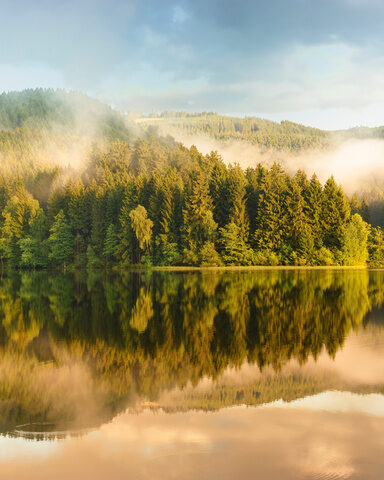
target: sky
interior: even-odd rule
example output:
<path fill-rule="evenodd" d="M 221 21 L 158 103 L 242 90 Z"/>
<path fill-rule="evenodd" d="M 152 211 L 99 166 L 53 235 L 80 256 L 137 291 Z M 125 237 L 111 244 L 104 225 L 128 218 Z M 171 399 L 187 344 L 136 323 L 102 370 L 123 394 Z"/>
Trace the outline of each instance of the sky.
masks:
<path fill-rule="evenodd" d="M 346 128 L 357 125 L 384 125 L 384 0 L 26 0 L 0 0 L 0 92 L 39 87 L 62 88 L 84 92 L 122 110 L 138 110 L 145 113 L 170 109 L 192 111 L 211 111 L 238 116 L 253 115 L 280 121 L 286 119 L 327 129 Z"/>

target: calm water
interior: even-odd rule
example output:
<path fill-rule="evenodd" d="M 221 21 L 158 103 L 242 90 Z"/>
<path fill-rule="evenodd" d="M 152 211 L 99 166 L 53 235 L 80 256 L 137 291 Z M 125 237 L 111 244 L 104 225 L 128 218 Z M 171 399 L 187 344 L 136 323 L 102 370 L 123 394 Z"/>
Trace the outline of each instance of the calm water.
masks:
<path fill-rule="evenodd" d="M 384 479 L 384 271 L 346 270 L 281 270 L 235 271 L 128 273 L 121 275 L 28 273 L 0 278 L 0 478 L 8 479 L 196 479 Z"/>

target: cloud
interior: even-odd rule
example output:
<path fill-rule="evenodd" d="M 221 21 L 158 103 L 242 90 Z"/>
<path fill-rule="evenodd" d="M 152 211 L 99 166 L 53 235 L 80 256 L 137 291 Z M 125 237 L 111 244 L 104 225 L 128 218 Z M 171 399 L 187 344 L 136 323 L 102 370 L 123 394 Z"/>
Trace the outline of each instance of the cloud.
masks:
<path fill-rule="evenodd" d="M 231 0 L 186 0 L 177 2 L 173 0 L 140 2 L 136 0 L 69 0 L 53 3 L 46 0 L 1 0 L 0 35 L 0 70 L 11 67 L 11 75 L 0 77 L 0 90 L 9 89 L 10 84 L 18 88 L 37 85 L 44 71 L 50 72 L 51 82 L 73 89 L 79 89 L 103 99 L 113 99 L 115 104 L 143 110 L 178 108 L 189 110 L 216 110 L 224 113 L 284 115 L 306 111 L 316 112 L 325 109 L 361 108 L 384 101 L 381 87 L 384 77 L 383 40 L 381 34 L 384 3 L 372 0 L 363 1 L 347 0 L 312 2 L 305 0 L 244 1 L 235 3 Z M 28 65 L 40 65 L 40 70 L 28 69 Z M 17 70 L 27 73 L 18 77 Z M 348 114 L 344 111 L 344 122 Z"/>

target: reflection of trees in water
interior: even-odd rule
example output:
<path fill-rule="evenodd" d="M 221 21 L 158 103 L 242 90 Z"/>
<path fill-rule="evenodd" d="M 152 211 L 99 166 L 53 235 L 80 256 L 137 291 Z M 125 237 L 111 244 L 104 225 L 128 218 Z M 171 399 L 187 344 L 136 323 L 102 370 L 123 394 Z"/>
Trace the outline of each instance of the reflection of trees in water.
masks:
<path fill-rule="evenodd" d="M 359 328 L 369 310 L 382 306 L 384 294 L 384 273 L 361 270 L 270 270 L 266 271 L 230 271 L 127 273 L 112 276 L 96 273 L 68 275 L 30 272 L 0 280 L 0 393 L 3 426 L 37 421 L 60 422 L 66 425 L 76 418 L 77 426 L 96 424 L 112 415 L 137 396 L 155 399 L 161 391 L 177 386 L 183 388 L 190 380 L 194 385 L 205 375 L 216 379 L 227 367 L 240 367 L 246 360 L 262 368 L 270 364 L 277 371 L 292 357 L 304 363 L 310 355 L 316 358 L 324 347 L 332 357 L 343 344 L 348 331 Z M 239 394 L 220 393 L 219 398 L 227 398 L 225 405 Z M 259 385 L 251 390 L 259 393 L 263 385 Z"/>

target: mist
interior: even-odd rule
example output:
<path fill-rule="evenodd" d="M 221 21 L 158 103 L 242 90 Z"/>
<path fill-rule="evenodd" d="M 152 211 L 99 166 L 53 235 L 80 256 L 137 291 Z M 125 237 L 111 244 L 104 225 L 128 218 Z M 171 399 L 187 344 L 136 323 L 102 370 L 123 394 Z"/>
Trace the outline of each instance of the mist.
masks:
<path fill-rule="evenodd" d="M 232 140 L 222 141 L 213 139 L 205 135 L 190 135 L 180 130 L 172 129 L 169 133 L 178 141 L 182 142 L 188 147 L 194 145 L 204 154 L 208 154 L 212 151 L 217 151 L 221 156 L 226 164 L 239 164 L 242 168 L 255 167 L 260 163 L 266 166 L 270 166 L 275 162 L 280 163 L 288 173 L 293 174 L 299 169 L 304 170 L 308 176 L 316 175 L 323 184 L 332 174 L 338 183 L 342 184 L 343 188 L 348 195 L 375 191 L 375 188 L 381 186 L 384 182 L 384 140 L 369 139 L 363 140 L 350 140 L 335 144 L 332 148 L 324 151 L 306 151 L 299 153 L 293 153 L 278 151 L 271 149 L 263 149 L 246 141 L 238 140 Z"/>

